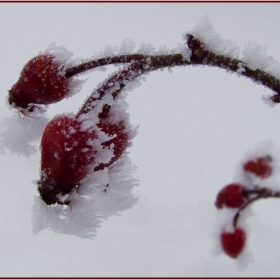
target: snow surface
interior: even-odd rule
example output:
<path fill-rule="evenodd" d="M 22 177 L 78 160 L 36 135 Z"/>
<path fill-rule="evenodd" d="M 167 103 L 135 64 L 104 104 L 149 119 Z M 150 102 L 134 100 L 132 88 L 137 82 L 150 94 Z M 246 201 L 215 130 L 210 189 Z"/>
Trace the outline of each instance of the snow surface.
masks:
<path fill-rule="evenodd" d="M 223 254 L 212 254 L 220 249 L 214 238 L 223 222 L 214 205 L 216 194 L 220 189 L 238 178 L 238 166 L 257 149 L 261 153 L 260 143 L 271 143 L 264 146 L 278 158 L 279 140 L 278 120 L 280 116 L 279 106 L 269 107 L 260 99 L 272 93 L 268 89 L 220 69 L 205 67 L 180 67 L 152 73 L 126 91 L 131 123 L 140 125 L 132 147 L 128 149 L 129 154 L 124 156 L 108 174 L 108 179 L 114 182 L 114 195 L 104 194 L 102 187 L 95 189 L 94 203 L 84 203 L 72 209 L 73 220 L 69 219 L 69 208 L 60 206 L 46 207 L 38 197 L 35 181 L 39 178 L 40 162 L 39 141 L 44 127 L 53 116 L 66 112 L 77 112 L 88 95 L 110 75 L 117 70 L 114 65 L 93 70 L 78 78 L 87 79 L 79 93 L 59 103 L 49 106 L 39 119 L 23 118 L 6 106 L 6 93 L 16 81 L 23 66 L 28 60 L 46 49 L 52 42 L 72 52 L 71 63 L 108 54 L 144 50 L 151 52 L 171 53 L 181 48 L 187 60 L 188 54 L 181 36 L 192 30 L 199 32 L 209 28 L 209 40 L 218 40 L 221 52 L 237 57 L 240 48 L 244 61 L 254 67 L 262 67 L 276 74 L 278 70 L 276 61 L 280 61 L 278 32 L 280 5 L 276 4 L 66 4 L 1 4 L 1 57 L 2 65 L 1 70 L 3 101 L 1 105 L 1 145 L 2 177 L 0 216 L 2 225 L 1 236 L 0 275 L 5 276 L 278 276 L 280 272 L 278 264 L 280 227 L 278 221 L 280 202 L 276 199 L 259 201 L 244 215 L 244 223 L 249 237 L 243 259 L 233 260 Z M 105 177 L 96 173 L 95 183 Z M 92 188 L 85 189 L 83 196 L 87 197 Z M 202 20 L 205 28 L 194 27 Z M 251 53 L 259 55 L 257 60 L 252 60 Z M 277 182 L 267 182 L 273 184 L 278 187 Z"/>

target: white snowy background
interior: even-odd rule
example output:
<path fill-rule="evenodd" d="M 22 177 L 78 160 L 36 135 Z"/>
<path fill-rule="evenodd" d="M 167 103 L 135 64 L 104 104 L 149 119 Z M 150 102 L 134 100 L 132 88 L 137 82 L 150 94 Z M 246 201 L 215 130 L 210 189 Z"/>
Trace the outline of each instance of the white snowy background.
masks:
<path fill-rule="evenodd" d="M 127 100 L 132 123 L 141 127 L 129 151 L 132 164 L 138 166 L 132 177 L 139 180 L 139 185 L 132 189 L 139 202 L 131 208 L 102 221 L 94 239 L 81 238 L 76 235 L 62 234 L 46 229 L 34 233 L 34 207 L 34 198 L 38 195 L 36 187 L 32 181 L 39 179 L 40 158 L 39 139 L 34 142 L 37 152 L 29 156 L 19 155 L 6 150 L 0 157 L 1 166 L 0 207 L 0 276 L 214 276 L 279 276 L 280 242 L 280 200 L 272 199 L 257 202 L 252 208 L 253 215 L 247 219 L 249 229 L 246 250 L 252 255 L 250 261 L 243 266 L 223 254 L 215 255 L 215 242 L 213 235 L 217 218 L 217 211 L 214 206 L 215 196 L 222 187 L 232 182 L 237 166 L 247 153 L 262 141 L 271 141 L 276 149 L 280 149 L 280 105 L 271 108 L 261 100 L 262 96 L 271 94 L 270 90 L 220 69 L 205 67 L 180 67 L 162 71 L 152 72 L 141 86 L 129 92 Z M 12 113 L 5 104 L 7 92 L 16 81 L 24 64 L 53 42 L 63 46 L 74 53 L 74 58 L 88 58 L 110 46 L 120 47 L 126 38 L 136 42 L 135 52 L 144 43 L 150 43 L 157 49 L 165 44 L 167 48 L 172 48 L 183 42 L 182 34 L 192 29 L 204 15 L 208 15 L 217 33 L 235 42 L 242 50 L 248 41 L 254 41 L 266 47 L 266 54 L 280 61 L 279 44 L 280 4 L 201 4 L 197 3 L 175 4 L 70 4 L 2 4 L 0 6 L 0 23 L 1 94 L 0 111 L 1 127 L 11 119 Z M 47 118 L 63 112 L 76 112 L 93 89 L 116 68 L 108 67 L 106 71 L 96 70 L 80 77 L 88 79 L 78 95 L 48 107 Z M 26 135 L 14 132 L 14 138 L 23 143 Z M 40 131 L 44 126 L 40 123 L 35 130 Z"/>

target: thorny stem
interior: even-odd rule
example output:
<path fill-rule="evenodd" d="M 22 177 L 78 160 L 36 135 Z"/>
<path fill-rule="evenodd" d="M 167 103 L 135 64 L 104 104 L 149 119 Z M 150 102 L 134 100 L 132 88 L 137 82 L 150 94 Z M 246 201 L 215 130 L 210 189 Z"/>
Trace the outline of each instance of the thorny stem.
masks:
<path fill-rule="evenodd" d="M 144 65 L 137 61 L 132 63 L 131 64 L 127 69 L 118 72 L 107 80 L 100 88 L 93 92 L 83 105 L 81 109 L 79 111 L 77 115 L 77 117 L 81 115 L 81 114 L 85 114 L 94 108 L 98 100 L 101 100 L 105 94 L 110 94 L 115 98 L 118 94 L 125 86 L 128 82 L 140 75 L 144 72 L 142 67 L 140 67 Z M 107 110 L 108 112 L 109 108 L 107 105 Z"/>
<path fill-rule="evenodd" d="M 123 70 L 120 70 L 109 78 L 96 90 L 91 94 L 77 114 L 76 117 L 87 113 L 93 109 L 98 101 L 102 99 L 107 94 L 111 94 L 114 100 L 124 87 L 138 77 L 149 72 L 160 69 L 178 66 L 201 65 L 205 65 L 213 67 L 218 67 L 236 73 L 241 76 L 247 77 L 254 81 L 271 89 L 277 93 L 270 99 L 276 103 L 280 103 L 280 81 L 271 75 L 259 69 L 254 70 L 249 68 L 245 63 L 240 60 L 230 58 L 222 55 L 218 55 L 208 50 L 205 45 L 193 36 L 188 34 L 186 39 L 190 51 L 188 59 L 181 54 L 159 55 L 154 55 L 132 54 L 108 57 L 90 61 L 70 68 L 66 70 L 65 77 L 69 78 L 94 68 L 112 64 L 126 64 Z M 265 188 L 258 188 L 254 190 L 244 190 L 248 196 L 253 194 L 237 211 L 233 220 L 233 225 L 235 228 L 242 211 L 253 202 L 261 198 L 276 197 L 280 197 L 280 192 L 274 192 Z M 47 203 L 52 204 L 56 202 L 59 204 L 69 204 L 68 201 L 61 201 L 57 198 L 56 193 L 51 193 L 52 197 Z M 98 116 L 105 119 L 110 109 L 110 104 L 104 104 L 101 112 Z M 49 193 L 51 189 L 47 186 L 41 185 L 42 192 L 49 198 Z"/>
<path fill-rule="evenodd" d="M 77 115 L 77 117 L 82 114 L 86 113 L 93 109 L 97 101 L 102 99 L 105 94 L 111 94 L 115 98 L 128 83 L 132 81 L 136 78 L 148 72 L 162 68 L 169 67 L 187 65 L 191 63 L 184 59 L 181 54 L 176 54 L 174 55 L 148 56 L 143 56 L 138 60 L 132 61 L 130 65 L 123 70 L 119 71 L 111 77 L 104 82 L 102 86 L 92 93 L 91 95 L 81 108 Z"/>
<path fill-rule="evenodd" d="M 235 72 L 242 76 L 249 78 L 259 84 L 261 84 L 269 88 L 275 92 L 277 93 L 277 94 L 271 97 L 271 100 L 276 103 L 280 103 L 280 81 L 271 75 L 259 69 L 253 70 L 249 68 L 246 64 L 239 60 L 233 59 L 212 53 L 210 53 L 208 58 L 207 65 L 211 66 L 215 66 L 221 68 L 223 68 L 230 71 Z M 237 72 L 241 69 L 242 72 Z"/>
<path fill-rule="evenodd" d="M 260 69 L 252 70 L 246 64 L 240 60 L 234 59 L 208 51 L 204 44 L 193 36 L 188 34 L 187 37 L 187 44 L 191 52 L 190 58 L 188 61 L 182 54 L 160 55 L 152 55 L 132 54 L 103 58 L 96 60 L 90 61 L 66 70 L 66 77 L 68 78 L 94 68 L 106 65 L 120 63 L 130 63 L 129 68 L 120 71 L 105 81 L 101 87 L 95 91 L 91 95 L 79 112 L 78 115 L 88 112 L 94 105 L 94 102 L 101 99 L 105 94 L 110 93 L 114 96 L 114 99 L 127 83 L 144 74 L 158 69 L 169 68 L 177 66 L 198 65 L 206 65 L 212 67 L 218 67 L 238 74 L 238 75 L 246 77 L 273 90 L 276 94 L 271 97 L 271 100 L 276 103 L 280 103 L 280 80 Z"/>
<path fill-rule="evenodd" d="M 252 203 L 257 200 L 265 198 L 280 198 L 280 192 L 278 191 L 274 191 L 267 188 L 260 188 L 256 187 L 255 189 L 244 189 L 243 191 L 244 195 L 255 195 L 245 202 L 237 211 L 233 219 L 233 226 L 236 227 L 237 225 L 238 220 L 243 210 L 249 206 Z"/>
<path fill-rule="evenodd" d="M 108 57 L 90 61 L 73 67 L 67 69 L 66 72 L 65 77 L 68 78 L 86 71 L 102 66 L 113 64 L 125 63 L 129 63 L 133 61 L 134 60 L 140 60 L 144 58 L 144 55 L 138 54 L 130 54 L 128 55 L 123 55 L 111 57 Z"/>

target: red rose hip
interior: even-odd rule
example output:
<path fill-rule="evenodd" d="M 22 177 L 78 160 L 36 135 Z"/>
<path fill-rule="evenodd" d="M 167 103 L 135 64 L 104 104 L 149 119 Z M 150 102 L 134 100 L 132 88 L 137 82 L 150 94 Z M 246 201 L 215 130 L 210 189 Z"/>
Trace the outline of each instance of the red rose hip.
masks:
<path fill-rule="evenodd" d="M 44 201 L 48 204 L 52 204 L 56 202 L 55 195 L 59 193 L 63 194 L 68 193 L 86 176 L 89 165 L 94 162 L 94 156 L 96 152 L 92 145 L 87 144 L 87 140 L 92 140 L 97 138 L 97 134 L 95 131 L 89 132 L 85 132 L 81 131 L 81 122 L 77 121 L 73 116 L 62 115 L 54 118 L 46 127 L 43 134 L 41 142 L 41 179 L 39 183 L 39 191 Z"/>
<path fill-rule="evenodd" d="M 245 187 L 241 185 L 236 183 L 234 183 L 224 187 L 217 195 L 215 204 L 217 208 L 229 207 L 230 208 L 238 208 L 246 202 L 247 198 L 243 191 Z"/>
<path fill-rule="evenodd" d="M 220 240 L 222 247 L 226 254 L 233 258 L 237 258 L 243 250 L 246 240 L 246 235 L 243 229 L 239 228 L 235 228 L 233 232 L 222 232 L 221 237 L 220 235 Z"/>
<path fill-rule="evenodd" d="M 61 100 L 68 94 L 69 90 L 69 86 L 67 78 L 63 75 L 63 65 L 60 65 L 58 62 L 54 61 L 54 56 L 50 55 L 40 55 L 33 58 L 24 66 L 22 70 L 19 78 L 16 84 L 15 83 L 9 92 L 8 101 L 10 105 L 24 109 L 30 108 L 30 104 L 43 104 L 45 105 L 57 102 Z"/>
<path fill-rule="evenodd" d="M 244 171 L 249 172 L 250 172 L 263 179 L 269 177 L 272 173 L 272 169 L 271 162 L 272 160 L 270 156 L 266 156 L 268 157 L 261 157 L 254 160 L 251 160 L 245 163 L 243 166 Z"/>
<path fill-rule="evenodd" d="M 46 127 L 41 140 L 41 179 L 38 184 L 39 191 L 42 198 L 48 205 L 56 203 L 61 204 L 68 204 L 69 202 L 63 202 L 58 199 L 57 194 L 67 194 L 74 188 L 80 185 L 81 181 L 91 172 L 94 164 L 96 165 L 94 171 L 101 170 L 111 165 L 121 156 L 128 145 L 128 136 L 126 129 L 125 122 L 123 121 L 112 123 L 110 118 L 99 119 L 97 126 L 103 132 L 109 136 L 110 140 L 100 143 L 98 131 L 91 128 L 86 130 L 82 129 L 82 122 L 73 115 L 62 115 L 53 119 Z M 96 155 L 104 150 L 108 151 L 109 148 L 112 152 L 112 157 L 107 163 L 97 162 Z"/>

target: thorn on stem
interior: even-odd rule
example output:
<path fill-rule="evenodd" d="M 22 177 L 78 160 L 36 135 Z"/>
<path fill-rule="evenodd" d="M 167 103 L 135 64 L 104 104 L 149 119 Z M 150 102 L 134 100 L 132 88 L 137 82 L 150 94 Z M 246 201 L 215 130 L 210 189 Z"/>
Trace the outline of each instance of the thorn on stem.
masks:
<path fill-rule="evenodd" d="M 272 102 L 276 103 L 280 103 L 280 94 L 276 94 L 270 97 L 270 98 Z"/>
<path fill-rule="evenodd" d="M 209 52 L 205 47 L 206 46 L 202 43 L 196 38 L 193 35 L 187 34 L 187 44 L 190 49 L 191 49 L 192 53 L 192 58 L 193 56 L 197 58 L 202 59 L 206 58 L 208 56 Z"/>

